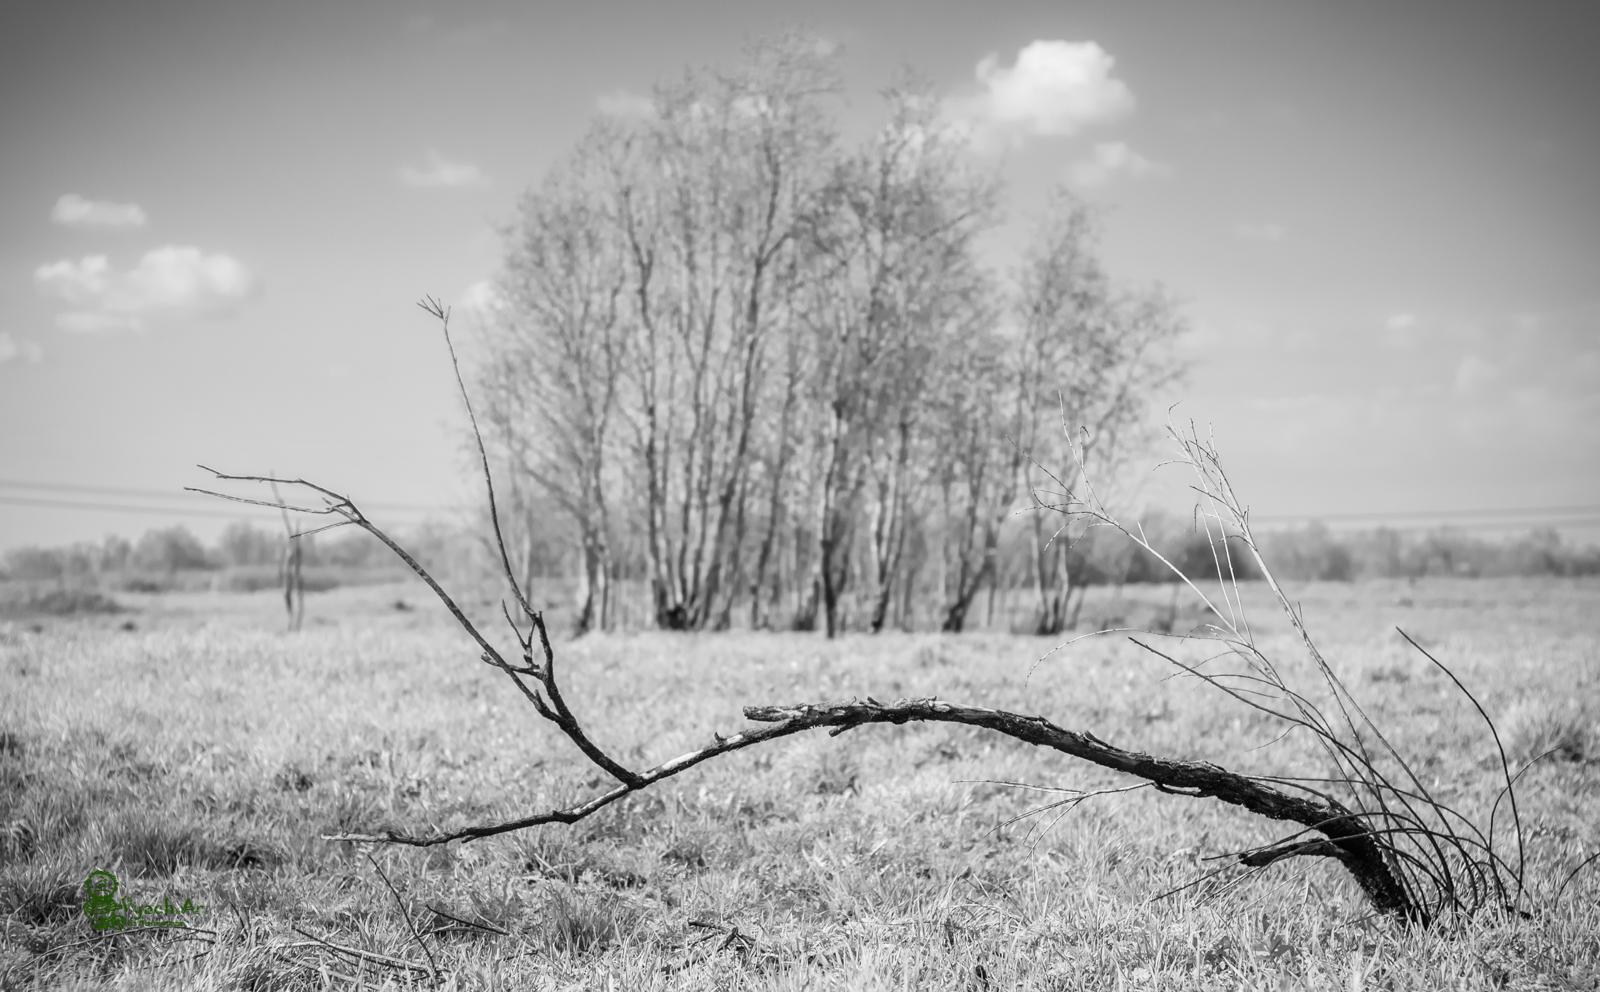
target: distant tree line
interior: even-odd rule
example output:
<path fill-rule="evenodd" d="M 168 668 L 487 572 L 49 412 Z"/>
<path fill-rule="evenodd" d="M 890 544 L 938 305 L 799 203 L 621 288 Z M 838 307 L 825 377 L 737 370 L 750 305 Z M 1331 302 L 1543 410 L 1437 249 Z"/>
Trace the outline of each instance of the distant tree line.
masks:
<path fill-rule="evenodd" d="M 1300 529 L 1272 532 L 1263 541 L 1264 551 L 1275 573 L 1293 579 L 1348 581 L 1366 578 L 1418 578 L 1432 576 L 1482 577 L 1529 576 L 1584 576 L 1600 574 L 1600 546 L 1567 543 L 1556 529 L 1546 527 L 1492 541 L 1449 527 L 1420 531 L 1403 531 L 1381 528 L 1339 533 L 1315 522 Z"/>
<path fill-rule="evenodd" d="M 981 591 L 1002 589 L 1002 545 L 1017 544 L 1042 633 L 1062 630 L 1080 576 L 1060 515 L 1016 512 L 1077 481 L 1083 468 L 1109 486 L 1120 464 L 1145 441 L 1149 407 L 1181 372 L 1170 347 L 1184 325 L 1163 291 L 1118 288 L 1102 267 L 1092 212 L 1063 190 L 1034 210 L 1031 239 L 1014 270 L 996 273 L 981 260 L 980 241 L 1002 221 L 996 181 L 973 165 L 962 132 L 942 119 L 937 94 L 907 78 L 886 89 L 884 123 L 865 141 L 846 143 L 833 113 L 838 74 L 831 57 L 802 36 L 758 44 L 736 70 L 694 72 L 656 90 L 648 116 L 602 119 L 521 203 L 488 315 L 473 389 L 506 493 L 512 550 L 526 566 L 551 504 L 565 520 L 580 582 L 576 623 L 580 630 L 611 626 L 621 585 L 645 585 L 653 624 L 670 629 L 768 628 L 877 631 L 933 614 L 942 630 L 962 630 Z"/>
<path fill-rule="evenodd" d="M 281 531 L 257 528 L 245 520 L 230 524 L 209 548 L 184 525 L 149 529 L 134 542 L 113 534 L 98 542 L 82 542 L 56 547 L 23 546 L 9 550 L 0 559 L 0 579 L 40 583 L 79 584 L 89 583 L 138 588 L 166 588 L 180 576 L 193 576 L 197 573 L 242 573 L 259 577 L 259 581 L 240 584 L 238 588 L 266 587 L 278 582 L 274 573 L 283 560 L 286 537 Z M 304 563 L 310 567 L 347 572 L 365 571 L 398 577 L 401 573 L 382 544 L 364 534 L 351 533 L 334 536 L 313 535 L 300 538 Z M 425 531 L 419 534 L 421 546 L 431 549 L 435 543 Z M 451 532 L 448 542 L 459 540 L 459 535 Z"/>
<path fill-rule="evenodd" d="M 1575 545 L 1550 528 L 1491 540 L 1453 529 L 1336 531 L 1314 524 L 1257 535 L 1275 574 L 1286 580 L 1356 581 L 1374 578 L 1600 576 L 1600 545 Z M 241 592 L 275 587 L 285 539 L 281 531 L 233 523 L 209 547 L 183 526 L 151 529 L 133 542 L 120 537 L 53 547 L 23 546 L 0 554 L 0 581 L 143 590 L 202 587 Z M 1064 547 L 1065 567 L 1073 576 L 1075 597 L 1064 604 L 1063 629 L 1076 627 L 1083 594 L 1090 588 L 1172 582 L 1170 570 L 1112 530 L 1100 528 L 1081 533 Z M 364 533 L 349 531 L 301 538 L 312 590 L 347 584 L 409 579 L 388 550 Z M 531 555 L 518 560 L 530 567 L 523 585 L 541 590 L 543 604 L 579 615 L 583 590 L 581 549 L 572 542 L 565 522 L 552 511 L 536 519 Z M 478 526 L 433 522 L 410 530 L 406 544 L 432 570 L 458 581 L 491 580 L 498 572 L 498 559 Z M 975 626 L 1009 626 L 1018 604 L 1036 603 L 1029 527 L 1009 526 L 994 555 L 996 577 L 972 612 Z M 1142 520 L 1155 548 L 1194 578 L 1215 578 L 1219 559 L 1207 534 L 1183 518 L 1152 511 Z M 654 622 L 643 569 L 620 578 L 615 596 L 633 622 Z M 907 628 L 929 629 L 943 622 L 933 603 L 907 615 Z M 1234 573 L 1246 580 L 1258 577 L 1240 557 L 1233 556 Z M 577 595 L 564 594 L 561 588 L 574 586 Z"/>

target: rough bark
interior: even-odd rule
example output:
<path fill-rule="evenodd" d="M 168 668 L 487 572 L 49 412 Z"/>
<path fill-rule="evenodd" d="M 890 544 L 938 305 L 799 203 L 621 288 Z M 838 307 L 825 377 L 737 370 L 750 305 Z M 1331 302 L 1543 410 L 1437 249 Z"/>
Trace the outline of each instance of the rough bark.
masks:
<path fill-rule="evenodd" d="M 1325 839 L 1298 840 L 1240 854 L 1240 863 L 1257 867 L 1293 856 L 1326 856 L 1339 860 L 1378 910 L 1418 920 L 1421 911 L 1413 904 L 1388 867 L 1377 836 L 1356 813 L 1335 801 L 1293 795 L 1209 763 L 1167 759 L 1116 747 L 1087 732 L 1067 730 L 1044 718 L 932 699 L 904 699 L 886 704 L 870 699 L 844 702 L 746 707 L 745 718 L 764 726 L 716 738 L 710 746 L 684 754 L 627 779 L 628 772 L 603 765 L 620 784 L 579 804 L 497 824 L 419 835 L 396 832 L 332 835 L 329 840 L 386 842 L 425 847 L 501 834 L 546 823 L 574 823 L 631 794 L 723 754 L 815 729 L 828 728 L 831 736 L 873 723 L 943 722 L 979 727 L 1040 747 L 1045 747 L 1152 783 L 1159 791 L 1196 798 L 1213 798 L 1270 819 L 1295 823 L 1322 834 Z"/>

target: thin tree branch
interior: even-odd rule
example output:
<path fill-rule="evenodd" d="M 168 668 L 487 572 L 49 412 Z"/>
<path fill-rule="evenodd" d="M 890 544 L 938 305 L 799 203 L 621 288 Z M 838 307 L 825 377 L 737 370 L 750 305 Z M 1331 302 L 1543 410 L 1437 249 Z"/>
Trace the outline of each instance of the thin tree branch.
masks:
<path fill-rule="evenodd" d="M 640 777 L 613 759 L 594 743 L 565 702 L 555 677 L 554 658 L 542 613 L 530 610 L 529 615 L 545 657 L 543 666 L 533 665 L 531 655 L 531 634 L 525 637 L 517 630 L 518 643 L 524 647 L 524 664 L 520 666 L 508 662 L 496 646 L 484 636 L 433 576 L 392 538 L 369 520 L 349 497 L 305 480 L 229 474 L 200 465 L 218 479 L 303 486 L 321 494 L 330 502 L 326 510 L 306 510 L 279 502 L 260 501 L 215 494 L 224 498 L 276 508 L 298 509 L 302 512 L 335 513 L 374 536 L 392 551 L 429 586 L 458 623 L 478 644 L 484 662 L 505 672 L 540 715 L 554 723 L 595 763 L 621 782 L 631 783 Z M 550 698 L 549 705 L 520 678 L 525 675 L 535 678 Z"/>

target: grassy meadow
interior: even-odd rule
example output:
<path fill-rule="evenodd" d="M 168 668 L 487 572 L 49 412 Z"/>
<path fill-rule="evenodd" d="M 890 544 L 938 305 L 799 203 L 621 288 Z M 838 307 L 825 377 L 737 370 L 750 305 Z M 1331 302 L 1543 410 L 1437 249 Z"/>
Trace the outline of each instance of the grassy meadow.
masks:
<path fill-rule="evenodd" d="M 1528 845 L 1526 916 L 1497 913 L 1419 933 L 1374 916 L 1332 859 L 1295 858 L 1254 874 L 1212 859 L 1290 832 L 1230 806 L 1142 789 L 1017 817 L 1070 797 L 1050 789 L 1106 789 L 1133 783 L 1066 757 L 963 726 L 904 725 L 791 738 L 707 763 L 583 821 L 439 848 L 365 848 L 320 839 L 334 831 L 450 827 L 514 818 L 604 790 L 608 782 L 492 668 L 418 583 L 312 594 L 304 630 L 287 634 L 274 593 L 118 595 L 125 613 L 0 619 L 0 988 L 340 989 L 429 986 L 457 989 L 1600 989 L 1600 864 L 1560 884 L 1600 843 L 1600 581 L 1427 579 L 1291 587 L 1327 659 L 1440 797 L 1485 819 L 1502 779 L 1495 746 L 1471 704 L 1395 632 L 1398 624 L 1452 668 L 1499 724 L 1514 765 L 1555 747 L 1520 778 L 1518 794 Z M 744 704 L 929 696 L 1028 713 L 1158 756 L 1207 759 L 1237 771 L 1320 774 L 1326 763 L 1310 743 L 1272 724 L 1114 634 L 1077 641 L 1043 659 L 1057 641 L 998 633 L 849 635 L 647 633 L 604 634 L 555 644 L 568 701 L 601 744 L 631 766 L 649 767 L 742 727 Z M 83 911 L 87 875 L 112 870 L 133 903 L 192 902 L 189 927 L 95 932 Z M 1287 624 L 1260 588 L 1246 586 L 1245 604 L 1258 641 L 1287 672 L 1309 676 Z M 1083 615 L 1149 623 L 1169 602 L 1167 590 L 1092 595 Z M 1195 637 L 1172 650 L 1198 660 L 1213 644 Z M 318 940 L 371 952 L 364 958 L 334 952 Z M 1187 606 L 1179 630 L 1201 621 Z M 1496 843 L 1509 843 L 1503 808 Z"/>

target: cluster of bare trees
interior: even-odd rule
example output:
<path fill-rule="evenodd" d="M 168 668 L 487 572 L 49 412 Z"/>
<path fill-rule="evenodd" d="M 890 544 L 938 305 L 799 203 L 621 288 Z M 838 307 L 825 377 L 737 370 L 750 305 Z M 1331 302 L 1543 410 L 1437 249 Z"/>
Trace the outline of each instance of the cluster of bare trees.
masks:
<path fill-rule="evenodd" d="M 507 474 L 510 504 L 555 500 L 581 546 L 580 629 L 607 626 L 621 576 L 647 581 L 657 624 L 672 629 L 724 628 L 735 620 L 837 631 L 908 623 L 916 599 L 935 600 L 945 629 L 961 630 L 977 592 L 993 580 L 1002 529 L 1029 528 L 1031 585 L 1039 597 L 1041 630 L 1060 629 L 1073 580 L 1058 515 L 1010 518 L 1044 492 L 1070 485 L 1085 463 L 1105 477 L 1145 422 L 1148 402 L 1178 371 L 1167 345 L 1181 328 L 1171 301 L 1158 292 L 1119 292 L 1100 266 L 1091 212 L 1063 191 L 1039 212 L 1033 240 L 1016 272 L 1002 278 L 984 264 L 978 241 L 1001 221 L 996 182 L 973 164 L 959 130 L 943 120 L 934 94 L 908 80 L 886 90 L 887 121 L 865 141 L 847 146 L 835 119 L 836 70 L 830 58 L 801 37 L 758 45 L 739 70 L 695 73 L 656 91 L 650 116 L 603 119 L 524 202 L 513 225 L 475 381 L 494 458 Z M 1062 425 L 1087 428 L 1075 456 Z"/>

